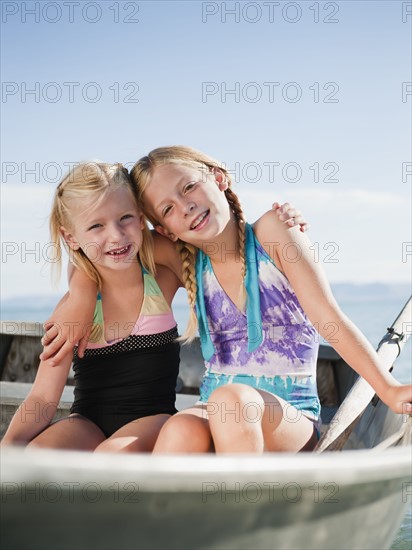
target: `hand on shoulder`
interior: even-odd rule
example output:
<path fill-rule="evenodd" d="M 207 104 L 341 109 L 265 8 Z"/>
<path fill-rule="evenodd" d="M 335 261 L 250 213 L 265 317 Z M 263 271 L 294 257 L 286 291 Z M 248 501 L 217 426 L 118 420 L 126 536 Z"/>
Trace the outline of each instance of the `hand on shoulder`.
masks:
<path fill-rule="evenodd" d="M 300 226 L 295 226 L 291 227 L 285 223 L 271 210 L 261 216 L 253 225 L 253 229 L 258 240 L 275 262 L 279 259 L 279 251 L 286 245 L 293 243 L 300 247 L 305 247 L 309 241 L 300 230 Z"/>
<path fill-rule="evenodd" d="M 312 310 L 310 296 L 328 296 L 328 302 L 332 301 L 330 288 L 321 265 L 314 261 L 313 252 L 310 248 L 311 244 L 307 236 L 300 231 L 298 226 L 289 227 L 276 217 L 272 211 L 267 211 L 254 225 L 254 231 L 257 239 L 270 257 L 287 278 L 297 295 L 299 300 L 308 315 Z"/>
<path fill-rule="evenodd" d="M 286 225 L 290 227 L 298 226 L 301 232 L 306 232 L 310 227 L 309 223 L 305 219 L 300 210 L 298 210 L 292 205 L 288 202 L 281 205 L 277 202 L 272 203 L 272 211 L 274 211 L 279 219 Z"/>

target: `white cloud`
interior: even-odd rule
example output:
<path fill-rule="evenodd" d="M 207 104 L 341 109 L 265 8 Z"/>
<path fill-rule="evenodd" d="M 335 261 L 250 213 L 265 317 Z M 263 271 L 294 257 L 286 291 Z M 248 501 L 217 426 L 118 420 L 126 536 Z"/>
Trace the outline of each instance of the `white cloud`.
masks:
<path fill-rule="evenodd" d="M 356 188 L 336 189 L 307 188 L 300 190 L 289 190 L 280 194 L 252 189 L 240 188 L 239 194 L 248 219 L 254 220 L 270 207 L 273 201 L 283 202 L 287 200 L 303 212 L 311 227 L 308 235 L 313 243 L 318 243 L 320 258 L 331 281 L 374 282 L 392 282 L 409 281 L 411 273 L 412 256 L 405 255 L 408 250 L 412 253 L 411 236 L 410 198 L 387 192 L 371 192 Z M 335 243 L 339 251 L 328 258 L 338 260 L 337 264 L 329 262 L 327 257 L 334 251 L 334 247 L 326 243 Z"/>

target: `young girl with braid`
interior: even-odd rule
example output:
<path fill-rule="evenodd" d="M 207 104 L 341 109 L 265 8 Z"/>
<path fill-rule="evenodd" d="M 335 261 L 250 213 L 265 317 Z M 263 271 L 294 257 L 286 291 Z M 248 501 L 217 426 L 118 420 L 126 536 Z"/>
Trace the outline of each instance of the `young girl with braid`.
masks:
<path fill-rule="evenodd" d="M 65 177 L 56 190 L 50 221 L 52 238 L 61 258 L 61 241 L 67 250 L 75 267 L 72 274 L 73 292 L 58 305 L 45 340 L 52 340 L 48 351 L 53 354 L 53 361 L 47 361 L 47 351 L 43 354 L 37 377 L 29 395 L 13 418 L 1 445 L 26 443 L 31 446 L 106 451 L 151 451 L 161 426 L 175 411 L 175 388 L 179 362 L 179 349 L 177 328 L 171 309 L 171 303 L 177 289 L 181 284 L 181 265 L 174 244 L 157 234 L 155 250 L 151 235 L 136 202 L 136 195 L 126 168 L 100 163 L 84 163 L 76 167 Z M 62 393 L 73 357 L 73 346 L 81 339 L 83 348 L 76 346 L 73 363 L 75 375 L 75 397 L 70 416 L 50 425 Z M 288 220 L 295 214 L 297 223 L 301 218 L 293 209 L 285 207 L 289 214 L 277 213 Z M 60 339 L 54 338 L 58 322 L 67 331 Z M 164 266 L 166 257 L 172 269 Z"/>
<path fill-rule="evenodd" d="M 62 242 L 78 269 L 91 284 L 91 301 L 94 311 L 93 328 L 83 359 L 75 351 L 73 363 L 75 384 L 73 405 L 69 417 L 50 424 L 61 396 L 73 357 L 72 352 L 58 362 L 56 368 L 42 361 L 30 393 L 14 416 L 1 445 L 13 444 L 70 449 L 120 452 L 151 451 L 162 425 L 175 411 L 175 388 L 179 364 L 179 349 L 177 328 L 170 306 L 180 281 L 168 268 L 158 267 L 155 274 L 151 234 L 137 205 L 135 195 L 127 170 L 120 166 L 100 163 L 88 163 L 77 166 L 65 177 L 56 190 L 50 220 L 51 233 L 60 259 Z"/>
<path fill-rule="evenodd" d="M 198 327 L 206 370 L 200 390 L 200 403 L 173 416 L 162 428 L 153 452 L 204 452 L 214 448 L 216 452 L 247 452 L 312 450 L 318 439 L 320 406 L 316 388 L 317 335 L 314 326 L 327 341 L 333 331 L 333 346 L 346 362 L 368 381 L 382 400 L 397 413 L 412 412 L 412 385 L 401 385 L 383 369 L 373 348 L 337 305 L 320 265 L 314 261 L 308 239 L 296 228 L 289 228 L 269 211 L 252 226 L 245 221 L 240 203 L 231 186 L 230 176 L 222 165 L 207 155 L 187 147 L 166 147 L 154 150 L 135 164 L 131 174 L 146 215 L 159 233 L 178 244 L 183 264 L 183 280 L 189 296 L 191 315 L 185 338 L 191 341 Z"/>
<path fill-rule="evenodd" d="M 317 339 L 314 324 L 325 339 L 331 336 L 330 327 L 334 329 L 334 347 L 347 362 L 372 385 L 382 400 L 397 413 L 411 412 L 412 386 L 402 386 L 381 368 L 378 357 L 368 342 L 337 306 L 320 266 L 314 262 L 308 240 L 295 228 L 291 229 L 270 211 L 251 226 L 244 221 L 239 201 L 232 189 L 229 175 L 219 163 L 207 155 L 186 147 L 158 148 L 136 163 L 131 174 L 147 216 L 157 231 L 179 245 L 183 266 L 183 277 L 192 309 L 190 323 L 185 336 L 190 341 L 198 325 L 206 368 L 198 405 L 174 415 L 162 428 L 154 452 L 204 452 L 213 448 L 218 452 L 296 451 L 313 448 L 319 436 L 319 402 L 316 391 L 316 375 Z M 162 261 L 178 274 L 179 266 L 171 257 L 163 239 L 157 245 Z M 53 342 L 46 353 L 59 355 L 66 346 Z"/>

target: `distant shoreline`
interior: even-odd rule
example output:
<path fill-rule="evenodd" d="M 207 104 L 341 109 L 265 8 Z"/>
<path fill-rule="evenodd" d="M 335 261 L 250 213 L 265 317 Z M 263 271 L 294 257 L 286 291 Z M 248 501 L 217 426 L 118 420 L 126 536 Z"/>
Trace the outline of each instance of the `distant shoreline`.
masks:
<path fill-rule="evenodd" d="M 412 280 L 411 282 L 389 283 L 357 283 L 351 282 L 331 283 L 332 290 L 337 300 L 347 301 L 367 301 L 376 299 L 380 301 L 384 299 L 391 300 L 399 299 L 404 297 L 406 301 L 412 291 Z M 0 299 L 1 308 L 8 308 L 30 310 L 42 309 L 50 307 L 54 308 L 55 305 L 62 295 L 57 293 L 52 294 L 30 295 L 21 294 Z M 183 288 L 175 299 L 176 305 L 182 306 L 186 304 L 186 299 Z"/>

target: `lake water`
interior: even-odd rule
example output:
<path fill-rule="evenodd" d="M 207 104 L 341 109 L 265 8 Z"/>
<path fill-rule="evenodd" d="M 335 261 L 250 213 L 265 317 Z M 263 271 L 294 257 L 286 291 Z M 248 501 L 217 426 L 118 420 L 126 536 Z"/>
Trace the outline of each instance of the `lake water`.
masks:
<path fill-rule="evenodd" d="M 375 348 L 390 325 L 394 321 L 410 294 L 410 287 L 406 285 L 333 285 L 334 293 L 343 310 L 348 316 L 362 331 Z M 53 297 L 29 297 L 3 301 L 1 307 L 1 320 L 37 321 L 42 323 L 50 315 L 57 300 Z M 393 374 L 398 380 L 404 383 L 410 383 L 412 379 L 411 364 L 411 352 L 412 338 L 410 338 L 401 355 L 396 362 Z M 412 505 L 408 511 L 392 546 L 390 550 L 412 550 Z M 177 296 L 174 303 L 175 316 L 181 333 L 184 328 L 188 318 L 188 310 L 184 293 L 182 290 Z M 411 327 L 404 328 L 410 331 Z"/>

